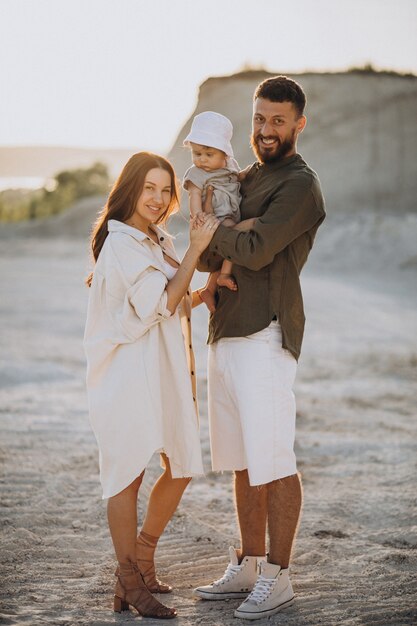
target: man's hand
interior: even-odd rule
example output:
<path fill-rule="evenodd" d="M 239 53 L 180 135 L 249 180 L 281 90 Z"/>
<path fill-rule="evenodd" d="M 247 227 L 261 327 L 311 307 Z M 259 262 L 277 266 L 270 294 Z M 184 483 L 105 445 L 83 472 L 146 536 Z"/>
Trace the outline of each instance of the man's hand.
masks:
<path fill-rule="evenodd" d="M 241 232 L 246 232 L 250 230 L 254 227 L 257 218 L 248 218 L 250 219 L 243 220 L 235 225 L 232 229 Z"/>
<path fill-rule="evenodd" d="M 243 170 L 241 170 L 238 174 L 238 181 L 240 182 L 244 181 L 248 173 L 252 166 L 253 165 L 249 165 Z"/>

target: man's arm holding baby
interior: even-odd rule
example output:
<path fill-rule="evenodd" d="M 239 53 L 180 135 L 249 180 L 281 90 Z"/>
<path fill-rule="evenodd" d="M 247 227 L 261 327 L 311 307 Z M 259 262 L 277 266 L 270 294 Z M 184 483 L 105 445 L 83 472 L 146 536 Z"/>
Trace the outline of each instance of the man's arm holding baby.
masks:
<path fill-rule="evenodd" d="M 246 232 L 253 229 L 255 225 L 257 218 L 248 218 L 250 219 L 243 220 L 235 225 L 232 229 L 241 232 Z"/>
<path fill-rule="evenodd" d="M 220 269 L 224 259 L 215 252 L 206 249 L 200 257 L 197 266 L 198 271 L 205 272 L 214 272 Z M 250 219 L 243 220 L 235 225 L 232 229 L 241 232 L 247 232 L 253 229 L 258 218 L 248 218 Z M 204 211 L 211 206 L 212 189 L 210 186 L 207 191 L 207 195 L 204 204 Z"/>

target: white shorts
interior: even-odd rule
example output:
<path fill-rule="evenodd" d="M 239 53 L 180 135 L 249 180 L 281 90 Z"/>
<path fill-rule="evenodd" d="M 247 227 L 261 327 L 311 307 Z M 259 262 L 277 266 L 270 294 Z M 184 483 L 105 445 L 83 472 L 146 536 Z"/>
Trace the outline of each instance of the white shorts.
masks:
<path fill-rule="evenodd" d="M 208 383 L 209 413 L 212 466 L 214 471 L 247 469 L 251 486 L 260 485 L 297 473 L 294 449 L 296 406 L 292 389 L 296 373 L 297 362 L 290 352 L 282 348 L 281 328 L 278 322 L 273 321 L 269 327 L 246 337 L 224 338 L 209 346 Z"/>

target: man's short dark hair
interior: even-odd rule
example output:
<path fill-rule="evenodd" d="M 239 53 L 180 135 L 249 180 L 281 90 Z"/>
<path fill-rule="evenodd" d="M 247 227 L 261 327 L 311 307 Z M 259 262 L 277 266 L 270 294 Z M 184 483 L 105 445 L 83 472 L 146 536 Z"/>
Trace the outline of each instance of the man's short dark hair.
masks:
<path fill-rule="evenodd" d="M 256 89 L 254 95 L 254 101 L 258 98 L 263 98 L 271 101 L 272 102 L 291 102 L 297 112 L 298 117 L 303 115 L 306 102 L 306 97 L 304 91 L 298 83 L 285 76 L 281 75 L 275 77 L 269 78 L 260 83 Z"/>

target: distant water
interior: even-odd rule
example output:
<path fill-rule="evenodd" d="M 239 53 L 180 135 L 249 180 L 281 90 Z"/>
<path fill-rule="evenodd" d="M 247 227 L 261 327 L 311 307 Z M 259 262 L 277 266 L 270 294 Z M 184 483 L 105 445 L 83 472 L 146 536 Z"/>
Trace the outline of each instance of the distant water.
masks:
<path fill-rule="evenodd" d="M 46 184 L 46 179 L 42 177 L 15 177 L 1 178 L 0 176 L 0 190 L 11 189 L 37 189 L 42 187 Z"/>

